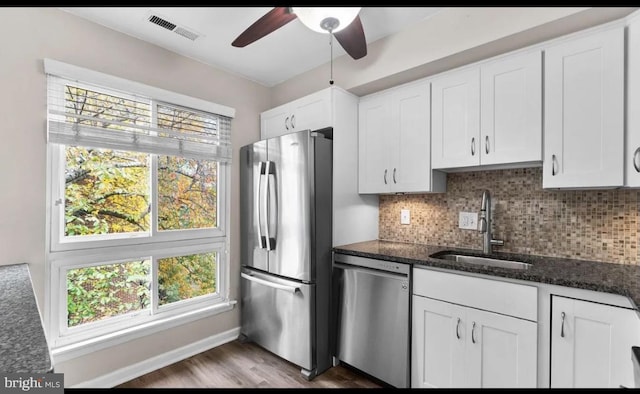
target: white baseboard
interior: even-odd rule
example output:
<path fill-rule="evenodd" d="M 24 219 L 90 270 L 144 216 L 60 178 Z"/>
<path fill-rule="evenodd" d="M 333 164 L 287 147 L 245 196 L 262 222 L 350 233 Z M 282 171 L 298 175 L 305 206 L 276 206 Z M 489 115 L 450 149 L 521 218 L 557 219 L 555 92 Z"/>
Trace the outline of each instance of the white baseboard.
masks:
<path fill-rule="evenodd" d="M 161 368 L 234 340 L 238 338 L 240 333 L 240 326 L 232 329 L 212 336 L 196 342 L 168 352 L 120 369 L 87 381 L 66 388 L 111 388 L 148 373 Z"/>

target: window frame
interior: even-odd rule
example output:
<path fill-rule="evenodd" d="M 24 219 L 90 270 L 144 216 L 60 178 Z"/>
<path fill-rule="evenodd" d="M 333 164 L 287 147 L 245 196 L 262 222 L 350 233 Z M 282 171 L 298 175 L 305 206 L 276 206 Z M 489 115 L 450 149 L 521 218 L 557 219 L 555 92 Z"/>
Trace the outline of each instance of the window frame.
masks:
<path fill-rule="evenodd" d="M 126 337 L 139 337 L 150 333 L 149 328 L 161 329 L 179 324 L 175 322 L 219 313 L 232 309 L 237 301 L 229 299 L 229 239 L 230 187 L 231 161 L 218 161 L 217 178 L 217 228 L 170 230 L 159 231 L 157 227 L 158 197 L 157 154 L 145 153 L 149 156 L 150 200 L 152 208 L 149 232 L 142 233 L 125 233 L 89 236 L 84 239 L 64 236 L 65 145 L 47 142 L 46 213 L 46 249 L 47 263 L 45 273 L 48 279 L 45 283 L 46 298 L 45 319 L 47 323 L 49 343 L 54 355 L 64 353 L 65 349 L 77 350 L 96 343 L 116 343 Z M 66 272 L 72 269 L 132 261 L 148 257 L 151 261 L 150 295 L 151 301 L 148 308 L 72 327 L 67 327 L 67 301 Z M 215 292 L 165 305 L 159 306 L 157 282 L 158 259 L 175 256 L 181 256 L 216 252 Z M 150 95 L 152 126 L 157 123 L 157 105 L 175 105 L 188 109 L 211 112 L 213 107 L 222 110 L 217 114 L 233 117 L 235 110 L 217 104 L 58 62 L 45 59 L 45 70 L 49 61 L 50 68 L 63 71 L 57 74 L 67 78 L 76 71 L 76 78 L 105 86 L 112 86 L 116 94 L 122 94 L 123 87 L 130 86 L 131 90 L 123 94 L 136 95 Z"/>
<path fill-rule="evenodd" d="M 50 196 L 51 216 L 51 241 L 50 252 L 55 252 L 137 244 L 142 245 L 158 242 L 167 242 L 181 240 L 226 237 L 227 233 L 227 213 L 225 209 L 227 203 L 224 191 L 227 187 L 227 175 L 223 168 L 229 165 L 218 161 L 217 180 L 217 227 L 212 228 L 172 230 L 159 231 L 157 227 L 158 207 L 158 182 L 157 155 L 149 153 L 150 196 L 152 211 L 150 215 L 150 228 L 148 232 L 134 233 L 122 233 L 73 237 L 64 237 L 64 196 L 65 184 L 64 180 L 65 158 L 64 152 L 66 145 L 51 144 L 49 167 L 51 171 L 52 190 Z"/>
<path fill-rule="evenodd" d="M 52 344 L 54 348 L 88 340 L 145 324 L 195 311 L 228 301 L 226 296 L 228 289 L 225 277 L 228 268 L 225 264 L 227 246 L 225 241 L 221 240 L 217 242 L 204 244 L 190 241 L 168 244 L 162 243 L 148 250 L 149 254 L 141 253 L 137 244 L 121 248 L 102 248 L 90 254 L 74 252 L 57 253 L 50 258 L 52 288 L 57 295 L 53 304 L 60 313 L 52 313 L 50 323 L 51 330 L 54 334 Z M 143 258 L 149 259 L 151 263 L 150 282 L 151 280 L 150 303 L 149 308 L 74 327 L 67 327 L 67 302 L 66 272 L 73 269 L 112 264 L 137 260 Z M 204 253 L 217 252 L 216 265 L 216 292 L 177 302 L 173 305 L 158 306 L 157 279 L 158 258 Z"/>

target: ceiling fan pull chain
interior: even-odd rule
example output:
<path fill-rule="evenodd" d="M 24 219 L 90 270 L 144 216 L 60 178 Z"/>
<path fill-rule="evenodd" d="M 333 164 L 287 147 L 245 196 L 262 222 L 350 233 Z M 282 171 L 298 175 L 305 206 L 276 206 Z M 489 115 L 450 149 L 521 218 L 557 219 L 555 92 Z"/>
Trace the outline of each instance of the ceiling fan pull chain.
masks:
<path fill-rule="evenodd" d="M 332 85 L 334 84 L 333 77 L 333 55 L 332 51 L 333 47 L 333 34 L 330 30 L 329 32 L 330 40 L 330 79 L 329 84 Z"/>

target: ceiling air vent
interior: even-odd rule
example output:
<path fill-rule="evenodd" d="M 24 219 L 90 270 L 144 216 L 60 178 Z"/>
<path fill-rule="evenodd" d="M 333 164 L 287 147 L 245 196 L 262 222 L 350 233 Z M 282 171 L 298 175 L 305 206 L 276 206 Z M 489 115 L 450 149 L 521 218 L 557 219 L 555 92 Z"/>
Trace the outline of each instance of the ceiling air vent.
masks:
<path fill-rule="evenodd" d="M 178 27 L 173 30 L 175 33 L 185 37 L 193 41 L 194 40 L 199 37 L 199 35 L 193 32 L 188 30 L 181 27 Z"/>
<path fill-rule="evenodd" d="M 148 21 L 166 29 L 172 31 L 177 34 L 194 41 L 201 36 L 195 32 L 184 27 L 179 26 L 157 15 L 152 14 L 148 17 Z"/>
<path fill-rule="evenodd" d="M 166 29 L 173 31 L 176 27 L 176 25 L 166 20 L 155 15 L 151 15 L 149 18 L 149 21 Z"/>

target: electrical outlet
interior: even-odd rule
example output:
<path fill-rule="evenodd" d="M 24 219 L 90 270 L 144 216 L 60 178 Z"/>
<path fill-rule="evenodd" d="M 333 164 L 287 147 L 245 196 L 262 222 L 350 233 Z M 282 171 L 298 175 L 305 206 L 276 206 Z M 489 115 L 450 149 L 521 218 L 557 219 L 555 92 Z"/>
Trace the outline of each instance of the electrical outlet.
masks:
<path fill-rule="evenodd" d="M 410 224 L 410 211 L 407 209 L 403 209 L 401 210 L 400 223 L 403 224 Z"/>
<path fill-rule="evenodd" d="M 459 228 L 463 229 L 467 229 L 478 230 L 478 214 L 475 212 L 459 212 Z"/>

